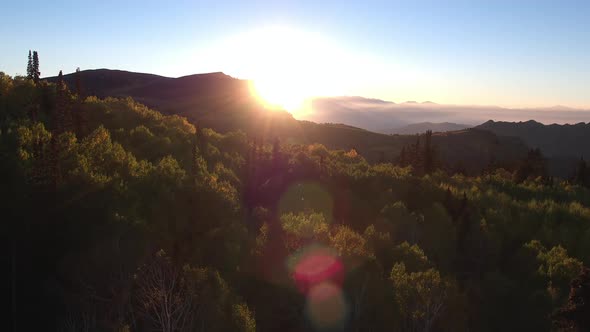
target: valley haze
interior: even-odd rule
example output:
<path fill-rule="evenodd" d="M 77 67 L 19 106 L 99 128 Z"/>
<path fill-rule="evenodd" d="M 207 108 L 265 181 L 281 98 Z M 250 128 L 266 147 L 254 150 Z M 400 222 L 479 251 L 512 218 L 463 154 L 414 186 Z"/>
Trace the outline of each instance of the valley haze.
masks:
<path fill-rule="evenodd" d="M 327 122 L 339 122 L 373 131 L 387 133 L 391 130 L 411 124 L 426 122 L 438 123 L 447 122 L 475 126 L 483 123 L 488 120 L 516 122 L 532 120 L 545 124 L 573 124 L 590 121 L 590 109 L 577 109 L 560 106 L 537 108 L 507 108 L 495 106 L 461 105 L 445 105 L 428 102 L 421 103 L 413 102 L 398 103 L 354 96 L 356 97 L 325 97 L 312 99 L 310 112 L 300 118 L 320 123 Z"/>

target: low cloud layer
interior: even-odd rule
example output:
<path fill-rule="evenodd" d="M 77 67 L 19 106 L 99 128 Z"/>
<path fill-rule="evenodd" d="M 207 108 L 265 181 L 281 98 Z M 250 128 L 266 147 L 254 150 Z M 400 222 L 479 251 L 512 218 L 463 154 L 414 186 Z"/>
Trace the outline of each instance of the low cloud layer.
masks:
<path fill-rule="evenodd" d="M 392 129 L 399 128 L 413 123 L 428 122 L 438 123 L 447 122 L 476 126 L 488 120 L 513 122 L 533 120 L 546 124 L 572 124 L 590 121 L 590 110 L 575 109 L 559 106 L 546 108 L 515 109 L 490 106 L 469 106 L 443 105 L 430 102 L 421 103 L 409 102 L 399 104 L 375 99 L 368 99 L 360 97 L 327 97 L 313 99 L 310 104 L 311 109 L 309 113 L 300 117 L 300 119 L 323 123 L 327 122 L 334 123 L 342 123 L 378 132 L 388 132 Z"/>

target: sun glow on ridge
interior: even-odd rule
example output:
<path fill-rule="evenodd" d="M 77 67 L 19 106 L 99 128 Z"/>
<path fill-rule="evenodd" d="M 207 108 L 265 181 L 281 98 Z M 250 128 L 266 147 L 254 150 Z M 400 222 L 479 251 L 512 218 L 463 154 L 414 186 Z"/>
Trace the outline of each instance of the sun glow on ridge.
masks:
<path fill-rule="evenodd" d="M 284 109 L 296 116 L 310 111 L 304 106 L 310 97 L 336 95 L 344 93 L 341 57 L 335 47 L 328 41 L 317 35 L 282 27 L 267 27 L 242 34 L 232 41 L 232 50 L 240 50 L 238 55 L 244 67 L 241 71 L 241 76 L 252 80 L 251 90 L 263 103 L 269 109 Z"/>

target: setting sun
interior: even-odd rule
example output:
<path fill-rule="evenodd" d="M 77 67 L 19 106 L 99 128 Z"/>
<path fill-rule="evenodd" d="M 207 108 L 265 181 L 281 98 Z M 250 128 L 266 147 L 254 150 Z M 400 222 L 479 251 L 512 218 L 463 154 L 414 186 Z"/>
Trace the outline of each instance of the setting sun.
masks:
<path fill-rule="evenodd" d="M 238 36 L 229 43 L 229 47 L 232 51 L 241 50 L 240 57 L 244 67 L 244 76 L 251 78 L 252 82 L 252 90 L 269 109 L 283 108 L 295 115 L 299 115 L 308 111 L 304 107 L 306 99 L 317 96 L 335 95 L 344 93 L 343 81 L 338 67 L 342 57 L 338 57 L 338 51 L 330 42 L 317 35 L 282 27 L 269 27 L 252 31 Z"/>

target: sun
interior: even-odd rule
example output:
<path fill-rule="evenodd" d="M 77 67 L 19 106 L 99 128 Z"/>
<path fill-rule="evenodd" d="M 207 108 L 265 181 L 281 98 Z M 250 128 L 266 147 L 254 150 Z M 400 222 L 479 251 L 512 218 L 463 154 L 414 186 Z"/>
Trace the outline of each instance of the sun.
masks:
<path fill-rule="evenodd" d="M 311 98 L 310 93 L 303 91 L 298 83 L 277 78 L 273 79 L 258 79 L 252 82 L 251 90 L 262 102 L 268 109 L 284 109 L 291 112 L 299 112 L 304 105 L 304 101 L 308 98 Z"/>
<path fill-rule="evenodd" d="M 234 50 L 239 49 L 239 57 L 243 66 L 242 75 L 251 80 L 251 90 L 268 109 L 284 109 L 296 116 L 309 112 L 306 101 L 313 97 L 340 94 L 343 81 L 341 75 L 342 70 L 337 66 L 339 57 L 336 48 L 326 39 L 315 34 L 289 28 L 272 26 L 252 31 L 240 35 L 234 42 Z"/>

